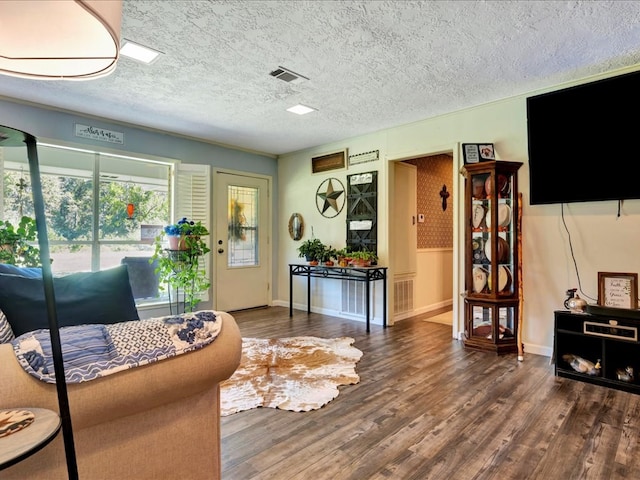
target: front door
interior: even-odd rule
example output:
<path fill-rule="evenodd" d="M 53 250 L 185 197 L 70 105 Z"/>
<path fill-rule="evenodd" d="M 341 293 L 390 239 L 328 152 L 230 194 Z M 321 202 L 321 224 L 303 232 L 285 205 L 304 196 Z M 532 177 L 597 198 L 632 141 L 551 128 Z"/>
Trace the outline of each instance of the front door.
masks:
<path fill-rule="evenodd" d="M 269 202 L 268 179 L 240 174 L 217 172 L 215 193 L 216 215 L 215 237 L 213 239 L 212 251 L 216 258 L 216 278 L 215 285 L 217 310 L 230 311 L 269 305 L 270 270 L 269 265 Z"/>

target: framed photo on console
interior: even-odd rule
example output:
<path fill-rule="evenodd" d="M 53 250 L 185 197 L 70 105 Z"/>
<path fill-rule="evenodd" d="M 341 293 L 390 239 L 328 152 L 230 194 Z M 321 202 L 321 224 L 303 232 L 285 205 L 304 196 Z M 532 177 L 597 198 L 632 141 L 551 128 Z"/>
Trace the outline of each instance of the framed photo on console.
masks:
<path fill-rule="evenodd" d="M 638 308 L 638 273 L 624 273 L 598 272 L 598 305 L 619 308 L 634 309 Z"/>

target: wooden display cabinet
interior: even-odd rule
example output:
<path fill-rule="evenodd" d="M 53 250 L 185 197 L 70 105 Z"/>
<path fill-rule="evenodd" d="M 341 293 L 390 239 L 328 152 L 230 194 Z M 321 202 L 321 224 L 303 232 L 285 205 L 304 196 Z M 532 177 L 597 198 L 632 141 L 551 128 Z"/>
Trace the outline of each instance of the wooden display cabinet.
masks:
<path fill-rule="evenodd" d="M 468 348 L 494 352 L 498 354 L 513 353 L 517 351 L 517 335 L 519 308 L 518 247 L 517 237 L 518 213 L 518 191 L 517 172 L 522 164 L 518 162 L 500 161 L 489 161 L 464 165 L 461 172 L 465 177 L 465 212 L 467 220 L 465 232 L 465 332 L 464 345 Z"/>

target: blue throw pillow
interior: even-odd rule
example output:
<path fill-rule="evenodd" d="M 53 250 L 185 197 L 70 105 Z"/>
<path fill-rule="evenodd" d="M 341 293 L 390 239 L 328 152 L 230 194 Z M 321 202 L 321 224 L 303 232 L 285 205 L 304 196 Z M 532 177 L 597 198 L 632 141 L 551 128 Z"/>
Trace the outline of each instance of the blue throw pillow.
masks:
<path fill-rule="evenodd" d="M 132 293 L 126 266 L 122 265 L 117 267 L 96 272 L 82 272 L 53 278 L 58 327 L 86 324 L 110 324 L 139 319 Z M 4 313 L 16 337 L 30 331 L 49 328 L 47 311 L 42 278 L 29 278 L 8 274 L 0 274 L 0 308 Z"/>
<path fill-rule="evenodd" d="M 0 263 L 0 274 L 10 274 L 30 278 L 38 278 L 42 277 L 42 271 L 40 267 L 21 267 L 9 264 L 4 264 Z M 14 339 L 15 337 L 8 321 L 4 314 L 0 309 L 0 343 L 6 343 Z"/>
<path fill-rule="evenodd" d="M 23 277 L 32 278 L 42 278 L 42 271 L 40 267 L 21 267 L 9 264 L 4 264 L 0 263 L 0 274 L 7 274 L 18 275 Z"/>

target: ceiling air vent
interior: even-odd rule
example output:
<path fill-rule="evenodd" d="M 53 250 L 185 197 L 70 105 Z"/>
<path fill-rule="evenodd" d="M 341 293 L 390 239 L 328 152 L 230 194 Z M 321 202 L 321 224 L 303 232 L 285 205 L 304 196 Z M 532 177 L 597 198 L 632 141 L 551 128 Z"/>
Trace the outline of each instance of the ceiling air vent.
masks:
<path fill-rule="evenodd" d="M 292 83 L 296 84 L 301 83 L 306 80 L 310 80 L 308 78 L 280 66 L 275 70 L 271 72 L 270 71 L 270 75 L 276 78 L 278 78 L 288 83 Z"/>

